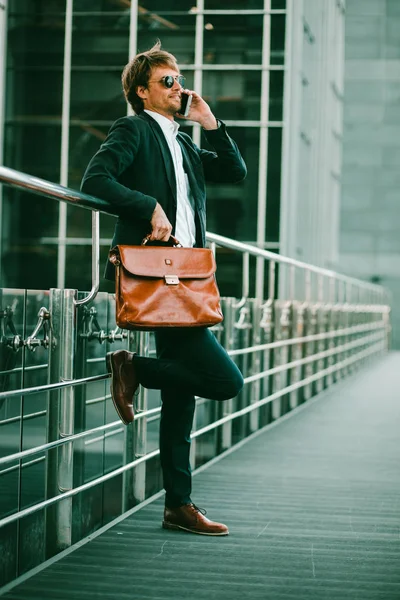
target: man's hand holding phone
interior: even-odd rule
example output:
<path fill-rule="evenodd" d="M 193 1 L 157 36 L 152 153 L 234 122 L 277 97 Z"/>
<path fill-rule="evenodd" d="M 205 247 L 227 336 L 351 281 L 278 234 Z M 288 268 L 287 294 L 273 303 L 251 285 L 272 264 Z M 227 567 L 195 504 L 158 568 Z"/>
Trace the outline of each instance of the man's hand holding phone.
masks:
<path fill-rule="evenodd" d="M 180 118 L 189 119 L 194 122 L 198 122 L 204 129 L 217 129 L 219 125 L 208 104 L 203 100 L 199 94 L 191 90 L 183 89 L 182 92 L 182 102 L 180 112 L 176 114 Z M 182 113 L 185 109 L 186 114 Z M 185 99 L 187 95 L 188 100 Z"/>

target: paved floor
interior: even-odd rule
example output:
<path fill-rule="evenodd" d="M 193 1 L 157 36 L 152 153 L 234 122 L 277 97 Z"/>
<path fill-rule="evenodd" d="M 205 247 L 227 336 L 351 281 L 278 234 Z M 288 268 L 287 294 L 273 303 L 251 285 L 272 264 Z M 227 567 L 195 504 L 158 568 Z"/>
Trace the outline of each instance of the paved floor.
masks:
<path fill-rule="evenodd" d="M 286 599 L 307 600 L 400 600 L 400 353 L 392 353 L 380 362 L 332 388 L 318 399 L 269 430 L 265 431 L 195 477 L 193 498 L 198 505 L 207 509 L 209 518 L 226 521 L 231 530 L 227 538 L 212 538 L 162 530 L 162 499 L 156 500 L 67 556 L 4 595 L 6 599 L 22 600 L 35 598 L 57 600 L 77 598 L 81 600 L 149 599 L 198 600 Z"/>

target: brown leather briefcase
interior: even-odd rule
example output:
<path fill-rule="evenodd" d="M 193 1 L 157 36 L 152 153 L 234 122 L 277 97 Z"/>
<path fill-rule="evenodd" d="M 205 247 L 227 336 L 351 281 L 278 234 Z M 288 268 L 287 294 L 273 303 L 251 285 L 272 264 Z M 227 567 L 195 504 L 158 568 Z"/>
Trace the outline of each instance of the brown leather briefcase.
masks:
<path fill-rule="evenodd" d="M 116 267 L 116 322 L 120 328 L 132 330 L 145 330 L 149 331 L 161 328 L 178 327 L 209 327 L 221 322 L 223 318 L 220 305 L 220 297 L 215 277 L 216 265 L 214 256 L 211 250 L 206 248 L 188 248 L 178 247 L 179 241 L 172 237 L 175 246 L 146 246 L 147 237 L 141 246 L 118 245 L 110 250 L 109 259 Z"/>

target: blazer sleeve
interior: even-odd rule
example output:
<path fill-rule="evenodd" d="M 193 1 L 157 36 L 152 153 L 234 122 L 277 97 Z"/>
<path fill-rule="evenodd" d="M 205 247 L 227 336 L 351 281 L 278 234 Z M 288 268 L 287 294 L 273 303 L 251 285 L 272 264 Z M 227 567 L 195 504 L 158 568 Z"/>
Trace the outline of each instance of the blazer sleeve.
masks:
<path fill-rule="evenodd" d="M 207 140 L 216 152 L 196 148 L 203 165 L 205 177 L 206 181 L 221 183 L 236 183 L 244 179 L 247 174 L 247 168 L 245 163 L 236 144 L 228 134 L 224 123 L 218 120 L 219 124 L 218 129 L 210 130 L 204 130 L 205 135 Z"/>
<path fill-rule="evenodd" d="M 150 220 L 154 211 L 157 201 L 154 197 L 146 195 L 138 191 L 128 188 L 117 181 L 121 175 L 133 162 L 138 151 L 140 143 L 140 129 L 130 118 L 124 117 L 115 122 L 111 128 L 106 139 L 98 151 L 91 160 L 85 172 L 81 185 L 82 192 L 104 199 L 114 206 L 116 214 L 126 217 L 140 218 Z"/>

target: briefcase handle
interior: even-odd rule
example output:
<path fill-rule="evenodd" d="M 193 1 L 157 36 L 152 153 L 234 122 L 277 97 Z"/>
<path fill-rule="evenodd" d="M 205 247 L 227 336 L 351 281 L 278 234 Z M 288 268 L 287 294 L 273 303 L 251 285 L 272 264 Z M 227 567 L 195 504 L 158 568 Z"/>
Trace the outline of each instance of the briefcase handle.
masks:
<path fill-rule="evenodd" d="M 171 246 L 176 247 L 182 247 L 182 245 L 177 238 L 171 235 L 167 243 L 170 243 Z M 151 234 L 150 232 L 142 241 L 142 245 L 146 245 L 150 240 Z"/>

